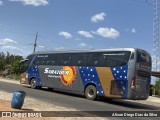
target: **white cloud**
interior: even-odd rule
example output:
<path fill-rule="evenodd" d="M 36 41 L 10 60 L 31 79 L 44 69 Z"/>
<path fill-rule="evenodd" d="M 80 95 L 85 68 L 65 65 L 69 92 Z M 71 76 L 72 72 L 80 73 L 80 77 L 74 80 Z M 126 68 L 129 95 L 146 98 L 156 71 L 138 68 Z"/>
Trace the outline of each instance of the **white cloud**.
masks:
<path fill-rule="evenodd" d="M 14 46 L 2 46 L 2 49 L 6 50 L 5 49 L 9 51 L 12 50 L 21 51 L 23 50 L 19 48 Z"/>
<path fill-rule="evenodd" d="M 89 38 L 93 38 L 93 36 L 90 32 L 84 31 L 78 31 L 78 35 L 79 34 L 85 37 Z"/>
<path fill-rule="evenodd" d="M 134 28 L 132 28 L 131 31 L 132 33 L 136 33 L 136 29 Z"/>
<path fill-rule="evenodd" d="M 89 45 L 88 45 L 85 43 L 81 43 L 77 45 L 82 49 L 82 48 L 89 49 L 93 49 L 93 47 Z"/>
<path fill-rule="evenodd" d="M 39 45 L 37 46 L 40 48 L 45 48 L 45 46 Z"/>
<path fill-rule="evenodd" d="M 25 5 L 29 5 L 38 6 L 43 5 L 44 6 L 49 4 L 48 1 L 49 0 L 11 0 L 9 1 L 16 2 L 21 2 Z"/>
<path fill-rule="evenodd" d="M 24 53 L 29 51 L 25 51 L 17 47 L 13 46 L 2 46 L 1 49 L 4 53 L 9 52 L 11 54 L 22 55 L 26 54 Z M 27 53 L 27 55 L 28 55 L 28 54 Z"/>
<path fill-rule="evenodd" d="M 128 27 L 126 30 L 127 32 L 136 33 L 137 32 L 135 28 L 129 29 Z"/>
<path fill-rule="evenodd" d="M 91 17 L 91 22 L 94 22 L 103 21 L 105 16 L 106 16 L 106 13 L 102 12 L 102 13 L 97 14 Z"/>
<path fill-rule="evenodd" d="M 66 48 L 62 47 L 58 47 L 60 48 L 55 48 L 55 50 L 64 50 Z"/>
<path fill-rule="evenodd" d="M 116 30 L 113 28 L 105 28 L 99 27 L 101 28 L 98 28 L 96 32 L 92 31 L 92 33 L 97 34 L 103 37 L 107 38 L 116 39 L 118 36 L 119 38 L 120 33 Z"/>
<path fill-rule="evenodd" d="M 0 39 L 0 45 L 4 45 L 13 44 L 17 43 L 17 42 L 11 39 L 7 38 L 3 39 Z"/>
<path fill-rule="evenodd" d="M 83 43 L 81 43 L 77 46 L 82 47 L 87 47 L 87 44 Z"/>
<path fill-rule="evenodd" d="M 59 35 L 65 37 L 67 39 L 73 38 L 72 37 L 72 35 L 70 33 L 66 32 L 60 32 Z"/>
<path fill-rule="evenodd" d="M 2 0 L 0 0 L 0 6 L 4 4 L 3 3 Z"/>

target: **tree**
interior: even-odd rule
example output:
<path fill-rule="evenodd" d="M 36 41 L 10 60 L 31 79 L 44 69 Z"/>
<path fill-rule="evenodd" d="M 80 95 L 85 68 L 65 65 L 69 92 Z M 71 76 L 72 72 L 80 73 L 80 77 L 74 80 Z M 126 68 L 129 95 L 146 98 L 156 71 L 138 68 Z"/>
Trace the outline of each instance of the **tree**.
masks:
<path fill-rule="evenodd" d="M 19 65 L 19 62 L 23 59 L 22 56 L 14 56 L 14 58 L 11 54 L 10 58 L 11 56 L 11 60 L 12 58 L 13 60 L 11 64 L 12 65 L 11 69 L 11 73 L 16 74 L 22 73 L 21 72 Z"/>
<path fill-rule="evenodd" d="M 160 95 L 160 78 L 159 81 L 158 79 L 153 87 L 155 91 L 155 95 Z"/>
<path fill-rule="evenodd" d="M 19 74 L 20 72 L 19 63 L 18 59 L 16 62 L 15 60 L 12 64 L 11 73 L 15 74 Z"/>
<path fill-rule="evenodd" d="M 22 56 L 16 55 L 11 54 L 7 52 L 5 55 L 3 52 L 0 52 L 0 74 L 4 76 L 10 75 L 13 74 L 19 74 L 21 72 L 19 68 L 19 62 L 24 58 Z"/>
<path fill-rule="evenodd" d="M 4 62 L 1 60 L 0 61 L 0 71 L 4 70 L 5 66 Z"/>

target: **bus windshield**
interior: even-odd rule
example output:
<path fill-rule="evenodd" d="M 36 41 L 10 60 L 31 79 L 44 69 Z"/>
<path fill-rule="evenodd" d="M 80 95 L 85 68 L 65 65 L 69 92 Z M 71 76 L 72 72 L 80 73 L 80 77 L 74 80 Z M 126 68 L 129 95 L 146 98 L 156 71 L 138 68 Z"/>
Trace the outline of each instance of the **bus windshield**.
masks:
<path fill-rule="evenodd" d="M 26 71 L 27 71 L 27 70 L 29 66 L 29 64 L 28 59 L 27 59 L 20 61 L 20 68 L 22 73 Z"/>
<path fill-rule="evenodd" d="M 20 68 L 22 73 L 27 71 L 27 70 L 29 67 L 32 60 L 34 56 L 35 55 L 30 55 L 28 56 L 27 57 L 27 58 L 21 61 L 20 62 Z"/>

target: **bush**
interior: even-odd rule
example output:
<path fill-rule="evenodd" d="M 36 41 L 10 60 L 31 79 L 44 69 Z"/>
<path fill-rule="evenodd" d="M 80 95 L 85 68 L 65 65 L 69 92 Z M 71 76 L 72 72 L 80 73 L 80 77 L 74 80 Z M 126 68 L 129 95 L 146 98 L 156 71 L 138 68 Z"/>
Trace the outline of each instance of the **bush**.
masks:
<path fill-rule="evenodd" d="M 155 91 L 155 95 L 159 95 L 160 97 L 160 78 L 159 81 L 158 79 L 153 87 Z"/>
<path fill-rule="evenodd" d="M 2 52 L 0 52 L 0 75 L 5 77 L 7 76 L 18 75 L 18 77 L 21 72 L 20 68 L 19 67 L 19 62 L 24 58 L 21 56 L 17 55 L 13 55 L 7 52 L 6 54 Z M 16 76 L 15 78 L 17 78 Z"/>

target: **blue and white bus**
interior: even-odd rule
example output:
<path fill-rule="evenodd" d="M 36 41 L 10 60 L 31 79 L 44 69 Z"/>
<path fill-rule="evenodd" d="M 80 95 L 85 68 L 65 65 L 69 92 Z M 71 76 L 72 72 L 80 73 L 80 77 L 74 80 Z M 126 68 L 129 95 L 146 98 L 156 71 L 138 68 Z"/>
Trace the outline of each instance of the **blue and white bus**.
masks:
<path fill-rule="evenodd" d="M 84 94 L 86 98 L 93 100 L 100 96 L 109 98 L 128 99 L 134 99 L 138 100 L 139 99 L 144 100 L 148 98 L 150 90 L 151 72 L 151 67 L 152 63 L 150 54 L 143 50 L 135 48 L 121 48 L 117 49 L 111 49 L 89 50 L 74 50 L 43 52 L 36 52 L 29 55 L 25 60 L 21 61 L 21 63 L 23 70 L 21 77 L 20 84 L 29 84 L 31 88 L 46 87 L 51 88 L 57 90 L 79 94 Z"/>

